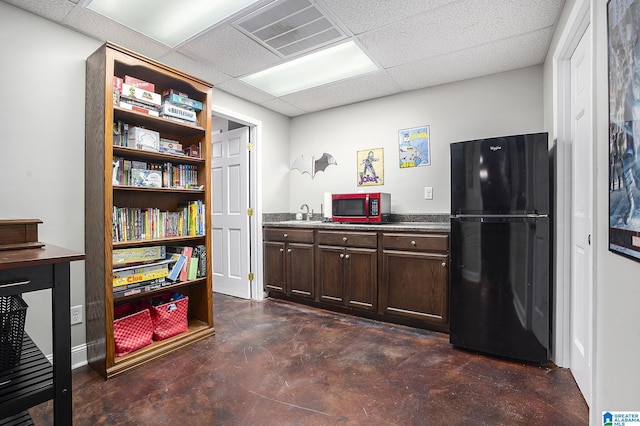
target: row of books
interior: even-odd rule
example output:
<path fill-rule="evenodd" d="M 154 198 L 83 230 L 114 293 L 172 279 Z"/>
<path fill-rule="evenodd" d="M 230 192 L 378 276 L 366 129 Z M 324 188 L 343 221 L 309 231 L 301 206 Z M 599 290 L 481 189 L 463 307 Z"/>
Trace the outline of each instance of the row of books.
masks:
<path fill-rule="evenodd" d="M 170 162 L 161 163 L 150 163 L 142 161 L 131 160 L 120 157 L 114 157 L 113 161 L 112 180 L 114 185 L 118 185 L 142 187 L 183 189 L 203 189 L 198 183 L 198 167 L 195 165 L 181 164 L 174 164 Z"/>
<path fill-rule="evenodd" d="M 120 265 L 113 269 L 113 290 L 114 298 L 129 296 L 154 290 L 179 282 L 195 280 L 206 276 L 206 248 L 203 244 L 195 246 L 157 246 L 146 248 L 140 248 L 120 249 L 120 251 L 131 251 L 129 256 L 120 253 L 120 257 L 135 258 L 140 258 L 140 251 L 151 249 L 143 257 L 147 259 L 146 263 L 138 263 Z M 149 252 L 156 253 L 150 257 Z"/>
<path fill-rule="evenodd" d="M 184 203 L 179 211 L 162 211 L 156 208 L 113 207 L 112 217 L 113 235 L 113 241 L 118 242 L 146 240 L 174 237 L 205 235 L 206 217 L 203 200 L 197 200 Z"/>
<path fill-rule="evenodd" d="M 197 112 L 202 110 L 203 106 L 201 102 L 194 99 L 190 99 L 187 94 L 173 89 L 167 89 L 161 94 L 155 93 L 155 84 L 141 80 L 131 76 L 125 75 L 123 79 L 114 75 L 113 88 L 113 98 L 114 104 L 122 108 L 154 116 L 162 117 L 184 123 L 198 125 Z"/>

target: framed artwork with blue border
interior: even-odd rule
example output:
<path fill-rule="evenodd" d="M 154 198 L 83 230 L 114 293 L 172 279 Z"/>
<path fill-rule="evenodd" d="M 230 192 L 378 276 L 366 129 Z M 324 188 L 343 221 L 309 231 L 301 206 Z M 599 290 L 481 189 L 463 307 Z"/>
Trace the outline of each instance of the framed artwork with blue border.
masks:
<path fill-rule="evenodd" d="M 428 125 L 419 127 L 399 130 L 399 168 L 408 168 L 431 165 L 430 150 L 430 129 Z"/>
<path fill-rule="evenodd" d="M 609 0 L 607 4 L 608 39 L 609 93 L 609 179 L 608 183 L 609 203 L 609 250 L 640 262 L 640 159 L 638 151 L 640 147 L 640 1 L 632 0 Z"/>

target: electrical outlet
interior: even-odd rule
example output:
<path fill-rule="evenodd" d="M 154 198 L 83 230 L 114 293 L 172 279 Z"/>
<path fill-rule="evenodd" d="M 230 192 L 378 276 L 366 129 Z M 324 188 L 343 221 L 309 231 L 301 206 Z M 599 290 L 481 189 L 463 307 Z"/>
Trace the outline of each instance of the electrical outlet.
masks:
<path fill-rule="evenodd" d="M 79 305 L 71 307 L 71 325 L 82 323 L 82 305 Z"/>

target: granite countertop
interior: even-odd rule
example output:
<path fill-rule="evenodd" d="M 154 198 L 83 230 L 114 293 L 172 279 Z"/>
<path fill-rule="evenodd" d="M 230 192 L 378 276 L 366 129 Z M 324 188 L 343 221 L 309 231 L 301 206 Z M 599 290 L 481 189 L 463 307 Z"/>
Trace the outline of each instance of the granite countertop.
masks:
<path fill-rule="evenodd" d="M 356 230 L 369 231 L 389 231 L 446 232 L 450 232 L 450 221 L 408 222 L 390 222 L 382 224 L 356 223 L 342 223 L 315 221 L 295 220 L 282 220 L 280 221 L 273 221 L 263 222 L 263 227 L 300 228 L 325 229 L 332 230 L 348 230 L 352 231 Z"/>

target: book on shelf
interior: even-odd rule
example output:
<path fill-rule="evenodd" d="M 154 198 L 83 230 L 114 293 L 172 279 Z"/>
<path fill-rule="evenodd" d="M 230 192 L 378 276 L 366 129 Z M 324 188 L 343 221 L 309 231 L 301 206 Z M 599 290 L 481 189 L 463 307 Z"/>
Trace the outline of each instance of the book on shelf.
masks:
<path fill-rule="evenodd" d="M 128 146 L 128 132 L 129 124 L 124 122 L 121 120 L 116 120 L 113 125 L 113 146 L 121 146 L 125 147 Z"/>
<path fill-rule="evenodd" d="M 166 259 L 166 246 L 162 245 L 163 246 L 133 247 L 118 249 L 113 249 L 112 256 L 112 265 L 125 265 L 130 263 L 145 262 L 161 260 Z"/>
<path fill-rule="evenodd" d="M 135 294 L 143 292 L 150 291 L 160 288 L 164 287 L 173 283 L 167 281 L 165 277 L 132 284 L 121 286 L 113 287 L 113 293 L 114 297 L 123 297 L 126 295 Z"/>
<path fill-rule="evenodd" d="M 206 245 L 197 245 L 194 249 L 194 256 L 198 256 L 198 265 L 197 278 L 206 277 L 206 266 L 207 262 L 206 253 Z"/>
<path fill-rule="evenodd" d="M 131 170 L 131 186 L 139 187 L 156 188 L 161 188 L 163 185 L 163 181 L 162 172 L 157 170 L 141 169 L 136 168 Z"/>
<path fill-rule="evenodd" d="M 182 254 L 186 259 L 180 271 L 179 280 L 182 281 L 187 281 L 188 279 L 188 274 L 190 261 L 193 249 L 193 247 L 189 246 L 185 246 L 183 249 Z"/>
<path fill-rule="evenodd" d="M 125 75 L 123 82 L 127 84 L 146 91 L 151 92 L 155 92 L 155 85 L 152 83 L 129 75 Z"/>
<path fill-rule="evenodd" d="M 156 93 L 142 89 L 142 88 L 130 85 L 125 82 L 122 86 L 120 99 L 133 101 L 154 107 L 156 108 L 161 106 L 161 96 Z"/>
<path fill-rule="evenodd" d="M 169 264 L 173 261 L 170 259 L 166 259 L 159 262 L 155 262 L 147 264 L 131 266 L 113 269 L 113 286 L 116 287 L 128 285 L 165 277 L 169 275 Z"/>
<path fill-rule="evenodd" d="M 143 150 L 158 151 L 160 146 L 160 137 L 159 132 L 152 130 L 136 126 L 134 126 L 128 130 L 128 138 L 127 145 L 128 147 Z"/>
<path fill-rule="evenodd" d="M 160 113 L 160 117 L 173 118 L 178 118 L 182 120 L 185 120 L 191 123 L 197 123 L 197 117 L 195 111 L 180 107 L 168 102 L 163 102 L 161 106 Z"/>
<path fill-rule="evenodd" d="M 198 245 L 193 247 L 192 258 L 195 265 L 193 266 L 194 270 L 193 272 L 189 272 L 193 274 L 191 279 L 201 278 L 206 276 L 206 245 Z"/>
<path fill-rule="evenodd" d="M 189 221 L 188 217 L 189 213 L 187 207 L 181 206 L 179 211 L 163 211 L 157 208 L 146 208 L 124 207 L 113 206 L 112 214 L 113 242 L 119 242 L 147 240 L 170 237 L 179 237 L 188 235 L 188 229 L 186 225 Z M 198 217 L 195 219 L 198 224 L 198 235 L 204 235 L 204 205 L 202 201 L 194 201 L 198 208 Z"/>
<path fill-rule="evenodd" d="M 197 278 L 198 270 L 198 266 L 199 258 L 197 257 L 193 257 L 193 256 L 189 259 L 189 263 L 187 275 L 187 280 L 194 280 Z"/>
<path fill-rule="evenodd" d="M 121 99 L 119 103 L 119 107 L 123 109 L 134 111 L 139 113 L 146 114 L 152 116 L 159 117 L 159 113 L 158 110 L 151 107 L 146 106 L 123 99 Z"/>
<path fill-rule="evenodd" d="M 175 282 L 179 280 L 179 276 L 182 269 L 187 260 L 187 259 L 184 255 L 180 254 L 179 253 L 179 257 L 172 267 L 167 278 L 169 280 L 173 282 Z"/>
<path fill-rule="evenodd" d="M 201 111 L 203 107 L 202 102 L 190 98 L 185 94 L 170 90 L 162 93 L 162 102 L 168 102 L 177 106 L 188 109 L 197 111 Z"/>

